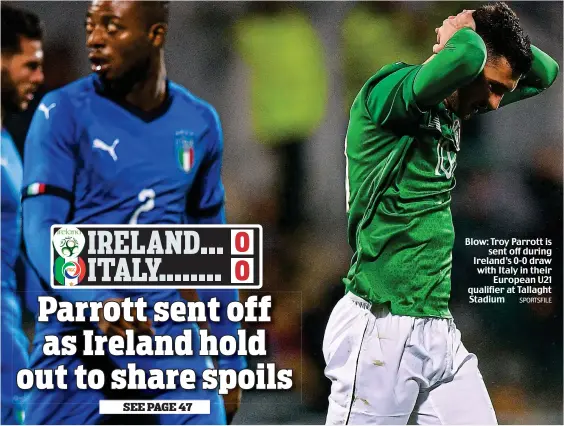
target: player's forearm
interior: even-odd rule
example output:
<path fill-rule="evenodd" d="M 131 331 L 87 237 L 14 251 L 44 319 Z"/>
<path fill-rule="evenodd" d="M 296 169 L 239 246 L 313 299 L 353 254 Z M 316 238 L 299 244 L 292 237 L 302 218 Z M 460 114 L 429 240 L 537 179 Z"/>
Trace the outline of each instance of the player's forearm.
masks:
<path fill-rule="evenodd" d="M 41 279 L 47 283 L 51 282 L 51 265 L 50 260 L 51 238 L 50 234 L 52 225 L 66 222 L 71 206 L 69 201 L 60 197 L 47 195 L 28 198 L 24 200 L 22 205 L 23 211 L 23 235 L 29 260 Z M 70 291 L 58 291 L 57 295 L 68 301 L 102 301 L 115 296 L 107 291 L 77 290 Z"/>
<path fill-rule="evenodd" d="M 532 45 L 531 48 L 533 54 L 533 58 L 531 70 L 525 77 L 522 84 L 544 90 L 551 86 L 555 80 L 559 72 L 559 67 L 557 62 L 547 54 L 537 47 Z"/>
<path fill-rule="evenodd" d="M 482 72 L 487 58 L 486 46 L 480 36 L 470 28 L 463 28 L 454 34 L 442 50 L 421 67 L 415 79 L 413 88 L 417 104 L 422 108 L 430 107 L 441 102 L 459 88 L 470 83 Z"/>
<path fill-rule="evenodd" d="M 23 201 L 23 234 L 29 259 L 43 281 L 49 283 L 51 278 L 50 263 L 50 229 L 53 224 L 64 223 L 67 215 L 70 209 L 70 203 L 66 200 L 62 198 L 53 196 L 38 197 L 30 198 Z"/>
<path fill-rule="evenodd" d="M 501 103 L 502 106 L 540 94 L 554 83 L 559 72 L 559 66 L 557 62 L 547 54 L 535 46 L 531 46 L 533 58 L 531 69 L 520 81 L 514 91 L 505 95 Z"/>
<path fill-rule="evenodd" d="M 220 318 L 219 322 L 208 321 L 210 332 L 219 339 L 224 336 L 230 335 L 237 337 L 237 332 L 241 327 L 240 322 L 231 322 L 227 317 L 227 305 L 232 302 L 239 300 L 239 294 L 237 289 L 215 289 L 213 290 L 198 290 L 198 296 L 200 300 L 205 303 L 215 297 L 219 302 L 221 306 L 219 314 Z M 220 368 L 231 368 L 239 371 L 247 367 L 245 356 L 219 356 L 218 361 Z"/>

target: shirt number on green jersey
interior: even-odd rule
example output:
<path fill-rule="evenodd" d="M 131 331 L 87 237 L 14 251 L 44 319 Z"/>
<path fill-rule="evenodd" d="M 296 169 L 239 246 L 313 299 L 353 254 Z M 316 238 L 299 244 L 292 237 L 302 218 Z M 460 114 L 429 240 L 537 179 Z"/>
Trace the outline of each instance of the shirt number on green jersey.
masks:
<path fill-rule="evenodd" d="M 441 137 L 437 145 L 437 164 L 435 170 L 435 175 L 440 176 L 443 174 L 448 179 L 452 179 L 454 171 L 456 167 L 456 152 L 451 150 L 452 146 L 451 141 L 443 137 Z"/>

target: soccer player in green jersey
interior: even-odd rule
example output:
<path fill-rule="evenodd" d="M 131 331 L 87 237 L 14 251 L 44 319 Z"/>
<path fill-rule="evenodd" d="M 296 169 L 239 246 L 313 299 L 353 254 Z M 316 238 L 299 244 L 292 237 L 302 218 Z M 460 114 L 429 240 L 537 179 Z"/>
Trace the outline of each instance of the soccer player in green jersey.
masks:
<path fill-rule="evenodd" d="M 353 103 L 345 144 L 348 235 L 354 254 L 345 282 L 347 293 L 334 309 L 325 332 L 323 351 L 327 366 L 325 373 L 332 382 L 327 424 L 442 424 L 498 424 L 474 355 L 464 348 L 448 307 L 454 234 L 450 205 L 457 157 L 460 151 L 460 120 L 539 94 L 553 83 L 558 73 L 558 66 L 552 58 L 530 43 L 513 11 L 502 2 L 448 17 L 437 31 L 437 43 L 433 48 L 433 56 L 418 66 L 399 62 L 382 68 L 366 82 Z"/>

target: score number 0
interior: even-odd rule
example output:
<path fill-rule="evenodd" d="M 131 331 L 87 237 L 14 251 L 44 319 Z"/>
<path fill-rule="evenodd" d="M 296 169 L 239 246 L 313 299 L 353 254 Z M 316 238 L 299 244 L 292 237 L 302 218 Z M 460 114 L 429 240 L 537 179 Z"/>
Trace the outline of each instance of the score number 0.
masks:
<path fill-rule="evenodd" d="M 236 229 L 231 231 L 231 256 L 254 256 L 254 230 L 248 230 Z M 238 257 L 234 258 L 231 258 L 231 284 L 254 283 L 254 261 L 253 257 Z"/>

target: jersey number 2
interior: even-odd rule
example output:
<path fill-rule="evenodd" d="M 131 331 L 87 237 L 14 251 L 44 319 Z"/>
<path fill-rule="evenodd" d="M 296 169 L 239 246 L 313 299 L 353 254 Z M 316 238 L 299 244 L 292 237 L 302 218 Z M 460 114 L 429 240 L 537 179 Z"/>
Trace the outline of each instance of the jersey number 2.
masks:
<path fill-rule="evenodd" d="M 155 204 L 154 200 L 156 196 L 154 189 L 142 189 L 138 195 L 138 200 L 142 203 L 135 211 L 130 219 L 129 224 L 137 224 L 138 218 L 141 213 L 150 211 L 154 208 Z"/>

